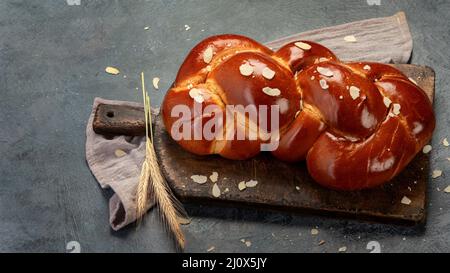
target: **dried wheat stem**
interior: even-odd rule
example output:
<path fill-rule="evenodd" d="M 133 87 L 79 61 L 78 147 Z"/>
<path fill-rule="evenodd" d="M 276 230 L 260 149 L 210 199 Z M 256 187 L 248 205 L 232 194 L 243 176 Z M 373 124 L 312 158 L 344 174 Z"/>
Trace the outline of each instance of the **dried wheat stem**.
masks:
<path fill-rule="evenodd" d="M 180 218 L 187 218 L 186 214 L 180 202 L 176 199 L 167 183 L 163 177 L 159 167 L 153 143 L 153 136 L 151 114 L 151 107 L 150 98 L 145 89 L 145 83 L 144 74 L 141 72 L 142 92 L 144 103 L 144 107 L 146 127 L 146 153 L 144 162 L 142 165 L 141 173 L 139 183 L 137 189 L 137 211 L 136 211 L 138 222 L 140 221 L 147 209 L 148 197 L 151 196 L 155 200 L 162 221 L 166 227 L 174 237 L 179 247 L 183 250 L 185 243 L 185 239 L 180 226 L 179 221 Z"/>

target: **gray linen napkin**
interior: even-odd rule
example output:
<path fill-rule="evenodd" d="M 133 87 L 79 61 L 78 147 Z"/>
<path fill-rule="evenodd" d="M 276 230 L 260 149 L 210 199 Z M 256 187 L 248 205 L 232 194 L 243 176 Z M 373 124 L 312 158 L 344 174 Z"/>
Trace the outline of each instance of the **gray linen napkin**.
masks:
<path fill-rule="evenodd" d="M 135 137 L 117 136 L 111 139 L 95 134 L 92 127 L 93 117 L 99 103 L 104 103 L 118 105 L 143 106 L 136 102 L 115 101 L 95 98 L 92 111 L 86 129 L 86 159 L 89 167 L 102 188 L 110 188 L 116 193 L 109 199 L 110 217 L 109 221 L 112 229 L 117 230 L 136 220 L 136 209 L 135 194 L 140 172 L 141 165 L 144 159 L 145 151 L 144 137 Z M 399 12 L 393 16 L 359 21 L 296 34 L 273 41 L 265 44 L 275 50 L 288 42 L 301 39 L 318 42 L 332 49 L 338 57 L 344 60 L 352 60 L 356 61 L 363 60 L 390 63 L 407 63 L 412 53 L 412 39 L 404 12 Z M 357 40 L 349 43 L 347 36 L 354 36 Z M 156 115 L 159 111 L 152 108 L 152 114 Z M 153 204 L 149 203 L 147 208 L 151 208 Z"/>
<path fill-rule="evenodd" d="M 275 50 L 287 43 L 297 40 L 309 40 L 317 42 L 333 50 L 336 55 L 342 60 L 363 61 L 373 61 L 387 63 L 408 63 L 412 52 L 412 40 L 405 14 L 404 12 L 399 12 L 393 16 L 369 19 L 305 32 L 281 38 L 265 44 Z M 345 36 L 354 36 L 357 42 L 349 42 L 345 41 Z"/>

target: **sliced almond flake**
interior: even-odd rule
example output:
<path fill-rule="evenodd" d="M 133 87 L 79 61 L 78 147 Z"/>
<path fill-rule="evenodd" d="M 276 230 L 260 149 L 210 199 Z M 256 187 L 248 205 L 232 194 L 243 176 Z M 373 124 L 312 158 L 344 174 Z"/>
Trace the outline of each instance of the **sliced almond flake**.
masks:
<path fill-rule="evenodd" d="M 248 247 L 250 247 L 252 245 L 251 241 L 247 241 L 249 240 L 245 241 L 245 245 Z"/>
<path fill-rule="evenodd" d="M 269 80 L 273 79 L 275 75 L 275 71 L 274 71 L 267 67 L 265 67 L 262 72 L 263 77 Z"/>
<path fill-rule="evenodd" d="M 441 170 L 435 169 L 437 170 L 433 170 L 432 174 L 432 178 L 434 179 L 442 176 L 443 171 Z"/>
<path fill-rule="evenodd" d="M 246 182 L 245 181 L 241 181 L 240 183 L 239 181 L 238 188 L 241 192 L 242 191 L 246 189 Z"/>
<path fill-rule="evenodd" d="M 301 110 L 300 110 L 296 112 L 295 117 L 296 119 L 298 116 L 301 112 Z"/>
<path fill-rule="evenodd" d="M 214 183 L 218 181 L 218 174 L 217 172 L 213 172 L 209 177 L 212 182 Z"/>
<path fill-rule="evenodd" d="M 279 106 L 279 113 L 281 114 L 285 114 L 289 109 L 289 101 L 285 98 L 280 98 L 276 100 L 276 105 Z"/>
<path fill-rule="evenodd" d="M 245 182 L 246 187 L 249 188 L 256 187 L 256 186 L 258 183 L 259 182 L 255 180 L 251 180 L 247 182 Z"/>
<path fill-rule="evenodd" d="M 249 76 L 252 75 L 253 71 L 254 71 L 253 66 L 249 65 L 251 64 L 246 63 L 244 64 L 242 64 L 239 68 L 241 75 L 245 76 Z"/>
<path fill-rule="evenodd" d="M 224 192 L 222 193 L 226 193 L 229 192 L 229 188 L 225 188 Z"/>
<path fill-rule="evenodd" d="M 191 178 L 193 182 L 200 184 L 203 184 L 207 182 L 207 177 L 203 175 L 193 175 L 189 178 Z"/>
<path fill-rule="evenodd" d="M 149 30 L 150 28 L 151 27 L 148 26 L 144 27 L 144 30 Z"/>
<path fill-rule="evenodd" d="M 191 223 L 191 219 L 183 217 L 178 217 L 178 223 L 181 225 L 189 225 Z"/>
<path fill-rule="evenodd" d="M 360 97 L 360 90 L 359 88 L 354 86 L 350 86 L 349 90 L 350 96 L 351 96 L 353 100 L 355 100 Z"/>
<path fill-rule="evenodd" d="M 208 64 L 211 62 L 213 55 L 213 49 L 212 47 L 208 47 L 203 53 L 203 61 Z"/>
<path fill-rule="evenodd" d="M 264 87 L 262 90 L 266 95 L 271 96 L 279 96 L 281 93 L 281 91 L 277 88 Z"/>
<path fill-rule="evenodd" d="M 188 89 L 192 89 L 193 88 L 193 84 L 191 83 L 187 85 L 187 87 Z"/>
<path fill-rule="evenodd" d="M 419 122 L 415 122 L 413 123 L 414 127 L 412 131 L 414 135 L 416 135 L 420 133 L 421 131 L 422 133 L 423 128 L 423 124 L 422 124 Z"/>
<path fill-rule="evenodd" d="M 450 193 L 450 186 L 447 186 L 444 190 L 445 193 Z"/>
<path fill-rule="evenodd" d="M 159 84 L 160 78 L 156 77 L 154 77 L 152 82 L 153 84 L 153 86 L 155 89 L 159 89 Z"/>
<path fill-rule="evenodd" d="M 302 42 L 296 42 L 294 45 L 299 48 L 303 50 L 307 50 L 306 51 L 311 49 L 312 47 L 312 46 L 306 43 Z"/>
<path fill-rule="evenodd" d="M 412 201 L 406 196 L 405 196 L 401 199 L 401 203 L 405 205 L 410 205 Z"/>
<path fill-rule="evenodd" d="M 314 236 L 319 234 L 319 230 L 315 228 L 311 229 L 311 235 L 313 235 Z"/>
<path fill-rule="evenodd" d="M 325 244 L 326 242 L 324 240 L 320 240 L 318 244 L 320 246 Z"/>
<path fill-rule="evenodd" d="M 401 105 L 397 103 L 393 104 L 393 114 L 395 115 L 399 115 L 400 113 Z"/>
<path fill-rule="evenodd" d="M 210 72 L 211 72 L 212 68 L 209 64 L 206 68 L 207 71 Z"/>
<path fill-rule="evenodd" d="M 353 35 L 347 35 L 349 36 L 345 36 L 344 39 L 347 43 L 348 42 L 352 43 L 357 42 L 357 40 L 355 36 Z"/>
<path fill-rule="evenodd" d="M 119 158 L 125 156 L 127 153 L 124 151 L 120 149 L 116 149 L 115 152 L 115 156 Z"/>
<path fill-rule="evenodd" d="M 204 99 L 201 93 L 200 89 L 194 88 L 192 88 L 189 92 L 190 97 L 194 99 L 197 103 L 203 103 L 204 101 Z"/>
<path fill-rule="evenodd" d="M 322 67 L 317 67 L 317 71 L 322 75 L 327 77 L 331 77 L 333 76 L 333 72 L 330 69 Z"/>
<path fill-rule="evenodd" d="M 342 252 L 346 252 L 347 251 L 347 247 L 345 246 L 343 246 L 339 248 L 338 251 L 342 253 Z"/>
<path fill-rule="evenodd" d="M 311 76 L 310 80 L 311 78 L 311 80 L 315 80 L 315 76 Z"/>
<path fill-rule="evenodd" d="M 409 77 L 408 79 L 413 83 L 416 85 L 419 85 L 417 83 L 413 78 Z"/>
<path fill-rule="evenodd" d="M 319 62 L 325 62 L 329 60 L 328 58 L 321 57 L 320 59 L 319 57 Z"/>
<path fill-rule="evenodd" d="M 221 193 L 220 189 L 217 184 L 218 183 L 214 183 L 213 187 L 212 188 L 212 195 L 217 198 L 220 197 Z"/>
<path fill-rule="evenodd" d="M 207 252 L 211 252 L 211 251 L 215 250 L 215 246 L 211 246 L 211 247 L 207 249 Z"/>
<path fill-rule="evenodd" d="M 321 79 L 320 79 L 319 83 L 321 87 L 321 88 L 325 90 L 329 88 L 329 86 L 326 81 L 327 80 Z"/>
<path fill-rule="evenodd" d="M 105 68 L 105 72 L 112 75 L 118 75 L 120 72 L 117 68 L 109 66 Z"/>
<path fill-rule="evenodd" d="M 239 240 L 243 243 L 245 243 L 247 241 L 244 239 Z"/>
<path fill-rule="evenodd" d="M 427 154 L 432 150 L 432 146 L 430 145 L 425 145 L 422 150 L 423 153 L 426 154 Z"/>
<path fill-rule="evenodd" d="M 445 147 L 449 147 L 450 144 L 449 143 L 447 138 L 444 138 L 442 142 L 442 143 Z"/>
<path fill-rule="evenodd" d="M 298 186 L 297 186 L 294 188 L 298 191 L 300 191 L 300 187 Z"/>
<path fill-rule="evenodd" d="M 372 68 L 368 65 L 366 65 L 362 68 L 365 70 L 370 71 L 371 69 Z"/>
<path fill-rule="evenodd" d="M 392 102 L 388 97 L 384 97 L 383 100 L 384 103 L 387 108 L 389 108 Z"/>
<path fill-rule="evenodd" d="M 201 93 L 200 89 L 194 88 L 192 88 L 191 90 L 190 88 L 189 95 L 192 99 L 193 98 L 201 94 Z"/>

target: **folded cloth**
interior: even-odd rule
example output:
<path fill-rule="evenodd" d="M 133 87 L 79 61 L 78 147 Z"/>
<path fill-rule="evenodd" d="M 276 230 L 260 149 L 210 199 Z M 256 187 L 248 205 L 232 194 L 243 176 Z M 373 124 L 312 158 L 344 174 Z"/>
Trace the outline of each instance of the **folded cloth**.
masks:
<path fill-rule="evenodd" d="M 145 156 L 145 142 L 144 137 L 118 136 L 110 138 L 96 134 L 93 130 L 93 120 L 98 104 L 122 105 L 143 107 L 143 104 L 132 102 L 107 100 L 99 98 L 95 98 L 92 111 L 86 129 L 86 158 L 88 165 L 101 187 L 105 189 L 110 188 L 116 193 L 109 199 L 110 219 L 110 224 L 113 229 L 117 230 L 136 220 L 136 202 L 135 195 L 139 179 L 141 167 Z M 158 115 L 159 109 L 152 108 L 151 112 L 153 116 Z M 147 205 L 148 209 L 154 205 L 149 201 Z"/>
<path fill-rule="evenodd" d="M 136 220 L 136 202 L 135 195 L 140 173 L 141 166 L 145 155 L 145 141 L 143 137 L 136 137 L 118 136 L 111 138 L 107 138 L 94 132 L 92 125 L 94 115 L 99 104 L 127 105 L 132 106 L 142 106 L 142 104 L 131 102 L 106 100 L 99 98 L 95 98 L 92 111 L 86 129 L 86 159 L 89 167 L 102 188 L 110 188 L 116 193 L 109 199 L 110 217 L 110 224 L 113 230 L 118 230 Z M 412 51 L 412 40 L 404 12 L 400 12 L 393 16 L 366 20 L 296 34 L 265 44 L 275 50 L 286 43 L 297 40 L 309 40 L 321 43 L 330 48 L 343 60 L 364 60 L 382 62 L 406 63 L 410 58 Z M 152 109 L 153 116 L 158 113 L 158 109 Z M 155 204 L 149 203 L 146 207 L 150 208 Z M 350 38 L 346 36 L 354 36 L 355 40 Z"/>
<path fill-rule="evenodd" d="M 387 63 L 408 63 L 412 52 L 412 40 L 405 14 L 404 12 L 399 12 L 391 17 L 376 18 L 339 25 L 305 32 L 281 38 L 265 44 L 275 50 L 290 42 L 298 40 L 308 40 L 317 42 L 329 48 L 342 60 L 361 61 L 373 61 Z"/>

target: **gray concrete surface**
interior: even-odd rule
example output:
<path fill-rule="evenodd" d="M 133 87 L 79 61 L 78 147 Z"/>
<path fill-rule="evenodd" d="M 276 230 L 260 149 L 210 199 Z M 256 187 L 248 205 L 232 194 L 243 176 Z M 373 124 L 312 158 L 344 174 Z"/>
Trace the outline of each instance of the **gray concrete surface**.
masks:
<path fill-rule="evenodd" d="M 429 181 L 429 216 L 426 228 L 410 228 L 304 215 L 297 215 L 251 210 L 227 209 L 189 205 L 188 209 L 194 216 L 192 223 L 184 228 L 187 239 L 187 252 L 203 252 L 213 245 L 217 252 L 336 252 L 340 246 L 347 246 L 348 252 L 370 252 L 365 248 L 370 241 L 380 242 L 382 252 L 450 251 L 450 195 L 437 190 L 449 186 L 450 152 L 439 143 L 449 135 L 449 114 L 450 56 L 448 45 L 450 38 L 450 1 L 394 1 L 380 0 L 381 5 L 369 6 L 366 0 L 332 1 L 150 1 L 138 0 L 128 1 L 80 0 L 81 5 L 68 5 L 66 0 L 29 1 L 5 0 L 0 3 L 0 251 L 65 252 L 68 241 L 78 241 L 82 252 L 173 252 L 174 248 L 157 222 L 155 212 L 150 213 L 142 228 L 131 227 L 115 233 L 108 226 L 108 197 L 112 194 L 99 189 L 88 169 L 84 159 L 85 127 L 94 97 L 140 101 L 138 72 L 144 70 L 148 78 L 155 76 L 161 77 L 160 90 L 150 92 L 155 104 L 159 104 L 185 55 L 198 41 L 207 36 L 220 33 L 240 33 L 261 41 L 267 41 L 296 32 L 378 16 L 387 16 L 404 9 L 408 17 L 414 41 L 413 63 L 432 66 L 437 73 L 435 106 L 438 122 L 433 141 L 432 169 L 443 169 L 443 177 Z M 104 67 L 117 66 L 122 72 L 121 77 L 104 74 Z M 319 236 L 310 236 L 310 229 L 318 226 Z M 253 242 L 249 248 L 241 242 L 242 238 Z M 323 246 L 317 246 L 320 240 L 327 241 Z M 184 24 L 192 27 L 187 32 Z"/>

